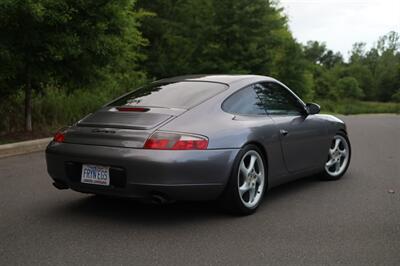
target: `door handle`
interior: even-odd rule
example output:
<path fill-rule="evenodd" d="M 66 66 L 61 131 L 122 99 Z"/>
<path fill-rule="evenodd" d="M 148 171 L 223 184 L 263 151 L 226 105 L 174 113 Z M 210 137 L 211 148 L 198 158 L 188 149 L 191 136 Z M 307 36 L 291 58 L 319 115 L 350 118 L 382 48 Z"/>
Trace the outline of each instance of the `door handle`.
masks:
<path fill-rule="evenodd" d="M 286 136 L 289 132 L 286 130 L 282 129 L 281 128 L 280 133 L 282 136 Z"/>

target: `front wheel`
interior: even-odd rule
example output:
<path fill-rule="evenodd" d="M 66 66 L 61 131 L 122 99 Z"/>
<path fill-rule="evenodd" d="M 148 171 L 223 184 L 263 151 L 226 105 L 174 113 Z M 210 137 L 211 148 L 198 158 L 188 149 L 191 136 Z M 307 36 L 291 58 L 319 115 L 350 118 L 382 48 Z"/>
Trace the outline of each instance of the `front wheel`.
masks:
<path fill-rule="evenodd" d="M 341 178 L 345 173 L 350 163 L 351 153 L 351 148 L 350 143 L 346 135 L 341 133 L 337 133 L 334 137 L 328 152 L 328 158 L 325 164 L 324 171 L 322 175 L 322 179 L 329 180 L 336 180 Z"/>
<path fill-rule="evenodd" d="M 247 145 L 240 151 L 238 155 L 225 191 L 221 199 L 223 207 L 234 213 L 242 215 L 247 215 L 253 213 L 261 203 L 266 185 L 266 178 L 267 174 L 265 161 L 258 147 L 254 145 Z"/>

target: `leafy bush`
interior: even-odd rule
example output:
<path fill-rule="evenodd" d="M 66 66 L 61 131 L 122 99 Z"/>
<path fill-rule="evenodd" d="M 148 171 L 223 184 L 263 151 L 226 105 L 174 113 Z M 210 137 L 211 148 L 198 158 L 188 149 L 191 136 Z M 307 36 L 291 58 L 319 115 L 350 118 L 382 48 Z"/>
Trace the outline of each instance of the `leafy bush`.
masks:
<path fill-rule="evenodd" d="M 340 96 L 347 98 L 358 99 L 362 98 L 365 95 L 359 85 L 358 81 L 353 77 L 346 77 L 339 79 L 336 84 L 336 86 L 339 92 Z"/>

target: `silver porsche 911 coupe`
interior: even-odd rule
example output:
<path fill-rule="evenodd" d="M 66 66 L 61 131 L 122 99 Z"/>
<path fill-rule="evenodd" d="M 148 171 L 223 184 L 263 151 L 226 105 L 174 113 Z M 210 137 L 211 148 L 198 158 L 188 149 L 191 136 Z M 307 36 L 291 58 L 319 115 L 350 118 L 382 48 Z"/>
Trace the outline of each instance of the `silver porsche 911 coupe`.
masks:
<path fill-rule="evenodd" d="M 103 195 L 153 199 L 164 202 L 176 200 L 219 200 L 224 207 L 238 214 L 249 214 L 255 211 L 260 204 L 267 189 L 298 178 L 316 174 L 327 180 L 335 180 L 343 176 L 349 166 L 351 150 L 345 124 L 335 116 L 318 114 L 321 108 L 316 104 L 310 103 L 306 104 L 282 83 L 270 77 L 251 75 L 198 75 L 178 77 L 160 80 L 121 96 L 73 125 L 57 132 L 46 150 L 47 168 L 56 188 Z"/>

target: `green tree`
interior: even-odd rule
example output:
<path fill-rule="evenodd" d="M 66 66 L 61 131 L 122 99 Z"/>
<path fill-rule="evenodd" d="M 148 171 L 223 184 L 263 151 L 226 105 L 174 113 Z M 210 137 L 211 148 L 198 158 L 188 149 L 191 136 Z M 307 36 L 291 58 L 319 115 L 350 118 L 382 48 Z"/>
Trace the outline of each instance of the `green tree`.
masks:
<path fill-rule="evenodd" d="M 138 13 L 134 11 L 134 0 L 108 1 L 89 0 L 85 1 L 53 0 L 2 0 L 0 4 L 0 57 L 2 74 L 0 76 L 0 92 L 3 97 L 21 90 L 25 91 L 25 130 L 32 131 L 32 96 L 35 91 L 39 91 L 50 84 L 57 84 L 72 89 L 95 83 L 108 74 L 114 72 L 131 73 L 135 71 L 135 64 L 141 56 L 137 51 L 144 42 L 138 29 Z"/>
<path fill-rule="evenodd" d="M 323 56 L 327 51 L 326 45 L 325 43 L 321 43 L 317 41 L 308 41 L 304 47 L 303 45 L 304 54 L 306 59 L 310 61 L 311 63 L 316 64 L 321 64 Z"/>
<path fill-rule="evenodd" d="M 350 63 L 353 63 L 358 62 L 364 58 L 365 56 L 366 43 L 360 42 L 356 42 L 358 43 L 354 43 L 351 51 L 350 52 L 351 56 L 350 57 Z"/>
<path fill-rule="evenodd" d="M 333 70 L 328 70 L 322 67 L 319 67 L 314 70 L 314 77 L 315 97 L 318 99 L 324 99 L 337 100 L 338 96 L 338 94 L 334 85 L 335 85 L 337 79 L 336 75 Z"/>
<path fill-rule="evenodd" d="M 338 69 L 343 67 L 343 56 L 339 53 L 335 53 L 331 50 L 327 49 L 325 43 L 321 43 L 317 41 L 308 41 L 303 47 L 304 56 L 308 63 L 308 70 L 311 74 L 313 86 L 312 92 L 314 92 L 315 97 L 319 99 L 329 98 L 329 99 L 333 100 L 337 99 L 338 94 L 335 90 L 334 86 L 336 82 Z"/>
<path fill-rule="evenodd" d="M 307 60 L 316 65 L 320 65 L 325 67 L 328 68 L 332 68 L 334 65 L 343 63 L 343 57 L 339 52 L 335 53 L 331 50 L 327 49 L 326 45 L 325 43 L 321 43 L 317 41 L 308 41 L 305 46 L 303 46 L 304 55 Z"/>
<path fill-rule="evenodd" d="M 342 54 L 339 52 L 334 53 L 332 50 L 328 50 L 322 57 L 321 60 L 321 64 L 327 68 L 329 69 L 330 68 L 334 67 L 335 65 L 342 64 L 344 62 Z"/>
<path fill-rule="evenodd" d="M 399 102 L 400 104 L 400 89 L 398 89 L 397 92 L 392 95 L 391 100 L 395 102 Z"/>
<path fill-rule="evenodd" d="M 139 7 L 155 14 L 144 19 L 141 27 L 144 36 L 150 43 L 144 50 L 147 56 L 144 66 L 151 77 L 158 78 L 177 75 L 203 73 L 227 73 L 236 74 L 245 73 L 269 75 L 279 78 L 301 95 L 311 95 L 312 79 L 311 71 L 307 71 L 307 63 L 304 58 L 300 45 L 295 41 L 287 27 L 287 19 L 279 8 L 272 1 L 266 0 L 161 0 L 150 1 L 142 0 L 138 2 Z"/>
<path fill-rule="evenodd" d="M 215 67 L 207 70 L 216 73 L 239 73 L 268 74 L 273 72 L 275 61 L 280 59 L 286 50 L 280 50 L 285 41 L 292 41 L 290 32 L 287 30 L 286 19 L 281 10 L 275 7 L 270 1 L 262 0 L 213 0 L 213 13 L 212 34 L 206 44 L 205 49 L 207 56 L 206 60 L 213 63 L 208 65 Z"/>
<path fill-rule="evenodd" d="M 358 43 L 354 44 L 349 63 L 345 75 L 356 78 L 360 86 L 365 93 L 365 99 L 379 101 L 390 101 L 392 96 L 400 86 L 400 37 L 398 33 L 394 32 L 391 32 L 379 38 L 376 45 L 367 51 L 365 43 Z"/>
<path fill-rule="evenodd" d="M 314 95 L 314 83 L 313 70 L 305 58 L 300 44 L 296 43 L 293 39 L 290 38 L 279 47 L 281 48 L 276 48 L 274 53 L 276 56 L 273 62 L 272 68 L 271 75 L 281 80 L 300 96 L 307 100 L 311 100 Z"/>
<path fill-rule="evenodd" d="M 340 96 L 347 98 L 359 99 L 363 97 L 365 95 L 359 86 L 359 85 L 357 81 L 354 77 L 346 77 L 339 79 L 336 84 L 336 86 L 340 94 Z"/>
<path fill-rule="evenodd" d="M 380 56 L 377 66 L 377 71 L 376 75 L 378 90 L 378 98 L 383 101 L 389 101 L 396 92 L 400 86 L 400 35 L 395 32 L 391 32 L 386 35 L 382 36 L 378 41 L 376 48 Z"/>
<path fill-rule="evenodd" d="M 368 65 L 357 62 L 357 63 L 350 64 L 342 69 L 345 71 L 346 76 L 352 77 L 356 79 L 358 83 L 360 88 L 361 88 L 365 95 L 364 99 L 368 100 L 372 100 L 376 99 L 376 82 L 373 77 L 373 74 L 371 70 L 368 66 Z"/>
<path fill-rule="evenodd" d="M 148 56 L 143 65 L 150 77 L 159 78 L 171 76 L 198 72 L 203 62 L 198 62 L 197 57 L 201 55 L 204 56 L 202 49 L 207 40 L 211 34 L 212 15 L 212 2 L 208 0 L 197 0 L 193 1 L 181 0 L 157 0 L 153 1 L 141 0 L 138 3 L 138 7 L 152 13 L 152 16 L 143 18 L 141 29 L 145 38 L 149 40 L 149 45 L 142 50 Z"/>

